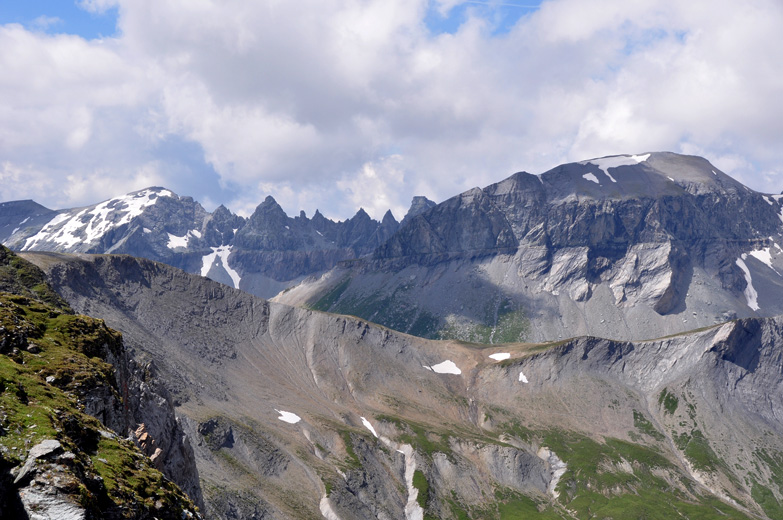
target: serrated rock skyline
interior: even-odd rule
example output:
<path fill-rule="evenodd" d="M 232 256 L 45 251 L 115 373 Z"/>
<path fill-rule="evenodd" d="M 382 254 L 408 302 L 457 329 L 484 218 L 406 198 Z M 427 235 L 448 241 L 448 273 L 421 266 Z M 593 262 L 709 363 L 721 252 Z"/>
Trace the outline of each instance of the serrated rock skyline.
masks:
<path fill-rule="evenodd" d="M 84 208 L 52 211 L 28 200 L 0 204 L 0 239 L 15 250 L 96 253 L 124 253 L 159 261 L 266 298 L 360 316 L 399 330 L 427 337 L 450 337 L 485 342 L 556 339 L 585 334 L 634 340 L 709 325 L 733 317 L 774 315 L 783 312 L 783 248 L 783 196 L 757 193 L 728 176 L 702 158 L 662 152 L 606 157 L 561 165 L 537 176 L 523 171 L 484 188 L 474 188 L 438 204 L 417 196 L 400 224 L 389 211 L 379 223 L 360 210 L 349 220 L 334 222 L 319 213 L 289 217 L 270 195 L 246 219 L 221 206 L 209 214 L 197 201 L 162 188 L 149 188 Z M 514 324 L 508 334 L 503 320 Z"/>
<path fill-rule="evenodd" d="M 369 257 L 339 266 L 318 279 L 310 278 L 274 299 L 282 302 L 359 316 L 401 331 L 428 337 L 446 337 L 486 343 L 555 340 L 584 334 L 621 339 L 642 339 L 681 332 L 738 317 L 779 315 L 783 309 L 783 196 L 757 193 L 726 175 L 703 158 L 660 152 L 595 159 L 562 165 L 537 176 L 522 171 L 483 189 L 475 188 L 447 200 L 414 217 Z"/>
<path fill-rule="evenodd" d="M 309 219 L 303 210 L 296 217 L 289 217 L 272 196 L 268 196 L 247 219 L 237 215 L 222 205 L 210 213 L 191 197 L 178 195 L 165 188 L 151 187 L 114 198 L 88 207 L 59 210 L 51 210 L 33 201 L 11 201 L 0 204 L 0 242 L 15 250 L 105 254 L 122 253 L 163 262 L 261 296 L 270 297 L 304 276 L 331 268 L 338 262 L 367 255 L 392 235 L 400 226 L 389 210 L 380 222 L 373 219 L 361 208 L 351 219 L 334 221 L 325 217 L 318 211 Z M 407 218 L 435 204 L 424 197 L 416 197 Z"/>

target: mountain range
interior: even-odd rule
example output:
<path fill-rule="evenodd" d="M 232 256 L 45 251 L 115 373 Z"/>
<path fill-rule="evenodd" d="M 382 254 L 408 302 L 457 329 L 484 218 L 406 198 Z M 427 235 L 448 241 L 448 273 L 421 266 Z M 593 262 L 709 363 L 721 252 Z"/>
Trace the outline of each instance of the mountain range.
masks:
<path fill-rule="evenodd" d="M 783 315 L 783 196 L 757 193 L 729 177 L 701 158 L 665 153 L 652 153 L 633 156 L 617 156 L 563 165 L 539 175 L 520 172 L 496 184 L 462 193 L 420 214 L 367 257 L 312 278 L 276 297 L 276 301 L 358 316 L 414 335 L 489 343 L 561 339 L 585 334 L 622 339 L 642 339 L 686 331 L 738 317 Z"/>
<path fill-rule="evenodd" d="M 307 275 L 325 271 L 341 261 L 368 254 L 385 241 L 400 227 L 390 210 L 380 222 L 374 220 L 361 208 L 353 218 L 343 221 L 334 221 L 326 218 L 318 211 L 309 219 L 303 211 L 296 217 L 289 217 L 271 196 L 266 198 L 247 219 L 236 215 L 221 205 L 211 214 L 190 197 L 180 197 L 165 188 L 153 187 L 124 195 L 87 207 L 52 211 L 31 200 L 0 203 L 0 241 L 15 251 L 50 251 L 76 253 L 129 254 L 162 262 L 205 276 L 263 297 L 270 297 Z M 433 204 L 424 197 L 416 197 L 407 215 L 408 219 Z"/>
<path fill-rule="evenodd" d="M 483 189 L 475 188 L 438 204 L 416 197 L 401 224 L 389 212 L 380 223 L 363 213 L 338 223 L 319 215 L 289 218 L 270 196 L 245 220 L 222 206 L 210 214 L 192 199 L 155 187 L 85 208 L 53 211 L 27 200 L 0 204 L 0 238 L 40 271 L 26 285 L 0 284 L 1 291 L 23 293 L 33 307 L 57 302 L 122 332 L 123 350 L 140 381 L 116 403 L 150 403 L 112 428 L 140 442 L 181 447 L 155 456 L 164 474 L 188 493 L 205 518 L 450 519 L 480 518 L 607 519 L 670 518 L 783 519 L 783 196 L 755 193 L 701 158 L 668 153 L 604 157 L 560 166 L 537 176 L 523 171 Z M 29 351 L 0 353 L 29 363 L 37 360 Z M 155 397 L 139 398 L 143 388 L 158 389 Z"/>
<path fill-rule="evenodd" d="M 686 331 L 734 318 L 783 315 L 783 196 L 755 192 L 720 171 L 703 158 L 668 153 L 650 153 L 639 155 L 615 156 L 562 165 L 538 175 L 521 172 L 483 189 L 475 188 L 438 204 L 417 196 L 400 224 L 389 211 L 379 223 L 360 210 L 352 219 L 334 222 L 320 215 L 289 217 L 270 196 L 246 219 L 221 206 L 210 214 L 190 197 L 180 197 L 163 188 L 150 188 L 84 208 L 51 211 L 30 200 L 0 203 L 0 240 L 13 250 L 108 254 L 121 253 L 162 262 L 262 297 L 294 305 L 357 316 L 403 332 L 424 337 L 495 343 L 560 339 L 586 334 L 621 339 L 641 339 Z"/>

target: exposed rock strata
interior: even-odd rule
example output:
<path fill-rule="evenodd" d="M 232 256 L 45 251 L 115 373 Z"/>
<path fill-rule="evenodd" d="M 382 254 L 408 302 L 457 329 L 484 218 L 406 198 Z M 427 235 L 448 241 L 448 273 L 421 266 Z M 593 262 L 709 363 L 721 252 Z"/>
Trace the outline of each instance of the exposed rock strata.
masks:
<path fill-rule="evenodd" d="M 276 301 L 359 316 L 410 334 L 494 343 L 526 340 L 539 341 L 587 334 L 626 339 L 643 339 L 713 324 L 732 316 L 773 316 L 783 312 L 783 197 L 754 192 L 716 169 L 704 159 L 665 153 L 655 153 L 642 156 L 605 158 L 560 166 L 539 176 L 521 172 L 483 189 L 475 188 L 418 214 L 373 253 L 372 258 L 346 264 L 321 277 L 305 279 L 299 286 L 275 297 Z"/>

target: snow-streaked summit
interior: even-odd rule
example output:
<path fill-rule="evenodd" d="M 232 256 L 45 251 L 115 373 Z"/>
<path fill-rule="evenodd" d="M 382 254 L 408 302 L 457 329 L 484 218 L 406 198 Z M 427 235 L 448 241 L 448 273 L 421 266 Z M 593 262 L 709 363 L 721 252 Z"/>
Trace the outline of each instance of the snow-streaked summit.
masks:
<path fill-rule="evenodd" d="M 25 240 L 22 251 L 40 249 L 45 245 L 47 250 L 58 251 L 74 251 L 87 252 L 93 247 L 110 231 L 126 226 L 142 214 L 146 208 L 156 204 L 161 197 L 177 198 L 174 192 L 161 188 L 149 188 L 110 199 L 93 206 L 65 211 L 58 214 L 42 227 L 39 232 Z M 106 252 L 112 252 L 110 247 Z"/>

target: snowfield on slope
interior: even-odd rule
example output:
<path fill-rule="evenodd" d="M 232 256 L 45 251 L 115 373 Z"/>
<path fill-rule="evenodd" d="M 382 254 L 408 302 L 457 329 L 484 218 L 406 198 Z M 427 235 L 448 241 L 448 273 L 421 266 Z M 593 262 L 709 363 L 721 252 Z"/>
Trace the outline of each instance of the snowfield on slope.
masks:
<path fill-rule="evenodd" d="M 505 360 L 510 358 L 510 353 L 497 353 L 489 355 L 489 359 L 490 358 L 494 360 L 499 361 Z"/>
<path fill-rule="evenodd" d="M 736 265 L 743 271 L 746 282 L 746 286 L 744 292 L 747 302 L 748 307 L 757 312 L 760 308 L 757 301 L 758 294 L 753 286 L 750 272 L 744 260 L 748 256 L 744 254 L 736 260 Z"/>
<path fill-rule="evenodd" d="M 76 213 L 62 213 L 57 215 L 36 234 L 26 240 L 22 250 L 28 251 L 40 242 L 50 241 L 69 248 L 80 243 L 89 244 L 99 239 L 109 231 L 130 223 L 135 218 L 142 214 L 145 208 L 155 204 L 160 197 L 174 197 L 173 193 L 167 190 L 144 190 L 139 192 L 108 200 L 93 207 L 84 209 Z M 112 214 L 121 215 L 120 219 L 108 217 Z"/>
<path fill-rule="evenodd" d="M 276 412 L 281 415 L 277 418 L 280 420 L 291 424 L 295 424 L 301 421 L 301 417 L 291 412 L 283 411 L 275 409 Z"/>
<path fill-rule="evenodd" d="M 440 374 L 450 374 L 457 375 L 461 374 L 461 370 L 458 368 L 454 362 L 450 360 L 446 360 L 438 364 L 430 366 L 423 365 L 423 368 L 433 371 Z"/>

